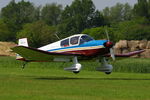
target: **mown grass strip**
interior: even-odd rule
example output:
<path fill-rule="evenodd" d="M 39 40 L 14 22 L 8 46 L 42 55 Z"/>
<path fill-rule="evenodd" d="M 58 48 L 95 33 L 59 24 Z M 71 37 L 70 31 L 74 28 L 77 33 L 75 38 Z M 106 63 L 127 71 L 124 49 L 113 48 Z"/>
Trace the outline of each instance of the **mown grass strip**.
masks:
<path fill-rule="evenodd" d="M 110 75 L 105 75 L 104 73 L 98 72 L 87 71 L 85 70 L 78 74 L 74 74 L 69 72 L 57 69 L 39 68 L 27 67 L 27 68 L 23 70 L 19 68 L 0 68 L 0 100 L 54 100 L 93 100 L 91 99 L 98 100 L 149 100 L 150 98 L 149 91 L 150 93 L 150 86 L 149 88 L 150 80 L 150 74 L 146 74 L 124 73 L 117 73 L 115 72 Z"/>

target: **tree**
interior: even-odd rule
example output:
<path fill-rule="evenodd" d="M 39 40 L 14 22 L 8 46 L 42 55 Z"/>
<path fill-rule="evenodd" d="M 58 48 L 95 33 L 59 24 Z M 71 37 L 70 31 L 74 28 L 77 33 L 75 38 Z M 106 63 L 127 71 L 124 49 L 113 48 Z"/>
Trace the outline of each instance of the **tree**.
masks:
<path fill-rule="evenodd" d="M 123 35 L 120 33 L 116 32 L 116 29 L 112 27 L 100 26 L 102 27 L 98 27 L 89 29 L 85 29 L 82 33 L 83 34 L 87 34 L 91 36 L 95 39 L 107 39 L 106 30 L 107 30 L 111 41 L 116 42 L 121 39 L 123 39 Z"/>
<path fill-rule="evenodd" d="M 72 4 L 70 6 L 66 6 L 63 12 L 62 11 L 61 22 L 59 26 L 59 33 L 64 34 L 62 35 L 68 36 L 74 34 L 78 34 L 84 30 L 86 28 L 96 27 L 99 26 L 104 25 L 104 22 L 103 17 L 100 13 L 100 12 L 95 10 L 95 7 L 92 1 L 93 0 L 74 0 Z"/>
<path fill-rule="evenodd" d="M 124 5 L 123 10 L 122 14 L 123 12 L 123 21 L 128 21 L 132 19 L 133 17 L 133 7 L 127 3 L 125 4 Z"/>
<path fill-rule="evenodd" d="M 111 7 L 112 8 L 107 7 L 104 9 L 103 9 L 102 13 L 104 16 L 104 17 L 107 21 L 107 23 L 118 23 L 118 22 L 131 20 L 133 16 L 132 12 L 132 8 L 128 3 L 124 4 L 117 3 L 115 6 Z"/>
<path fill-rule="evenodd" d="M 55 25 L 59 24 L 61 12 L 62 12 L 62 5 L 58 5 L 55 3 L 51 3 L 53 4 L 47 4 L 42 8 L 41 15 L 41 19 L 46 23 L 49 25 Z"/>
<path fill-rule="evenodd" d="M 0 20 L 0 41 L 9 41 L 14 37 L 11 33 L 8 27 L 4 22 L 3 20 Z"/>
<path fill-rule="evenodd" d="M 16 34 L 17 26 L 16 27 L 17 23 L 16 24 L 17 20 L 17 16 L 16 18 L 17 14 L 15 11 L 17 11 L 17 3 L 16 5 L 15 0 L 12 0 L 6 7 L 2 8 L 1 13 L 1 20 L 2 18 L 4 22 L 11 32 L 11 37 L 12 35 L 15 36 L 11 38 L 11 41 L 14 41 L 15 39 Z M 8 37 L 10 36 L 9 34 Z"/>
<path fill-rule="evenodd" d="M 148 2 L 148 14 L 150 17 L 150 0 Z"/>
<path fill-rule="evenodd" d="M 37 17 L 38 10 L 36 10 L 36 9 L 33 5 L 32 3 L 28 2 L 26 2 L 23 0 L 17 3 L 16 4 L 14 0 L 12 0 L 6 7 L 2 8 L 1 15 L 1 16 L 6 22 L 7 24 L 7 22 L 10 23 L 8 22 L 15 24 L 15 26 L 17 26 L 20 30 L 20 28 L 23 24 L 28 23 L 35 21 L 37 20 L 35 19 L 39 19 L 35 17 Z"/>
<path fill-rule="evenodd" d="M 136 16 L 145 17 L 149 19 L 150 19 L 150 17 L 149 10 L 150 12 L 149 6 L 150 2 L 149 4 L 150 0 L 149 1 L 147 0 L 138 0 L 138 3 L 134 5 L 134 12 Z"/>
<path fill-rule="evenodd" d="M 141 40 L 145 39 L 150 40 L 150 26 L 146 23 L 148 23 L 148 18 L 147 20 L 144 16 L 143 18 L 139 17 L 141 18 L 137 18 L 130 21 L 120 22 L 119 24 L 112 26 L 116 28 L 116 33 L 120 33 L 125 37 L 122 39 L 131 40 Z"/>
<path fill-rule="evenodd" d="M 16 4 L 15 0 L 12 0 L 6 7 L 2 8 L 1 13 L 1 17 L 7 25 L 11 32 L 11 34 L 15 37 L 12 37 L 12 41 L 15 41 L 16 39 L 16 33 L 21 30 L 23 25 L 26 23 L 30 23 L 35 21 L 39 19 L 38 16 L 39 18 L 38 12 L 39 14 L 39 9 L 36 9 L 33 5 L 32 3 L 28 2 L 26 2 L 23 0 L 17 3 Z"/>
<path fill-rule="evenodd" d="M 50 43 L 55 41 L 56 39 L 57 38 L 53 35 L 56 33 L 56 28 L 53 26 L 49 26 L 43 22 L 41 21 L 37 21 L 37 22 L 26 24 L 23 26 L 23 31 L 22 29 L 19 33 L 18 31 L 17 37 L 18 39 L 20 38 L 27 37 L 29 41 L 31 47 L 39 47 Z"/>

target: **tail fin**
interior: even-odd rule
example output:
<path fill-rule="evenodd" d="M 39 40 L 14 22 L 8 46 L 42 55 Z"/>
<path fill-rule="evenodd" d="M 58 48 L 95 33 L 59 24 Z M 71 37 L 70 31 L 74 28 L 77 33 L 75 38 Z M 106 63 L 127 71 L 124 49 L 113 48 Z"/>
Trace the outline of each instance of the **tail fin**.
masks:
<path fill-rule="evenodd" d="M 28 43 L 27 38 L 22 38 L 18 40 L 18 46 L 24 46 L 28 47 Z M 24 58 L 20 56 L 22 55 L 16 54 L 16 59 L 19 60 L 23 59 Z"/>
<path fill-rule="evenodd" d="M 19 39 L 18 44 L 20 46 L 24 46 L 28 47 L 28 43 L 27 38 L 21 38 L 23 39 Z"/>

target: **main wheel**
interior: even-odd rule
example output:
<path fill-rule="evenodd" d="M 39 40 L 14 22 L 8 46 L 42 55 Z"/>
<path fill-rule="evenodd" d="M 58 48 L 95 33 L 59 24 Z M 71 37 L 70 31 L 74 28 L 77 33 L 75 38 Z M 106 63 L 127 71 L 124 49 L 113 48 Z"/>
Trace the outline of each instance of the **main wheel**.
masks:
<path fill-rule="evenodd" d="M 105 72 L 105 74 L 109 75 L 110 74 L 112 73 L 110 72 Z"/>
<path fill-rule="evenodd" d="M 77 74 L 81 71 L 73 71 L 73 73 Z"/>

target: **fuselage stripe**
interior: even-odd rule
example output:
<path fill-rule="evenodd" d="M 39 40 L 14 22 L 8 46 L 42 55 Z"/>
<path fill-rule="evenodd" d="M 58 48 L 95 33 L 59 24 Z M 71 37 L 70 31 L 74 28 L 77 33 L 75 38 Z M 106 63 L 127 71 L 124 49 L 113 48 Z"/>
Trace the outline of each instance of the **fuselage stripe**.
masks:
<path fill-rule="evenodd" d="M 88 50 L 97 49 L 104 48 L 104 46 L 100 45 L 102 46 L 98 46 L 86 47 L 82 47 L 70 48 L 63 49 L 50 51 L 48 52 L 64 52 L 78 50 Z"/>

